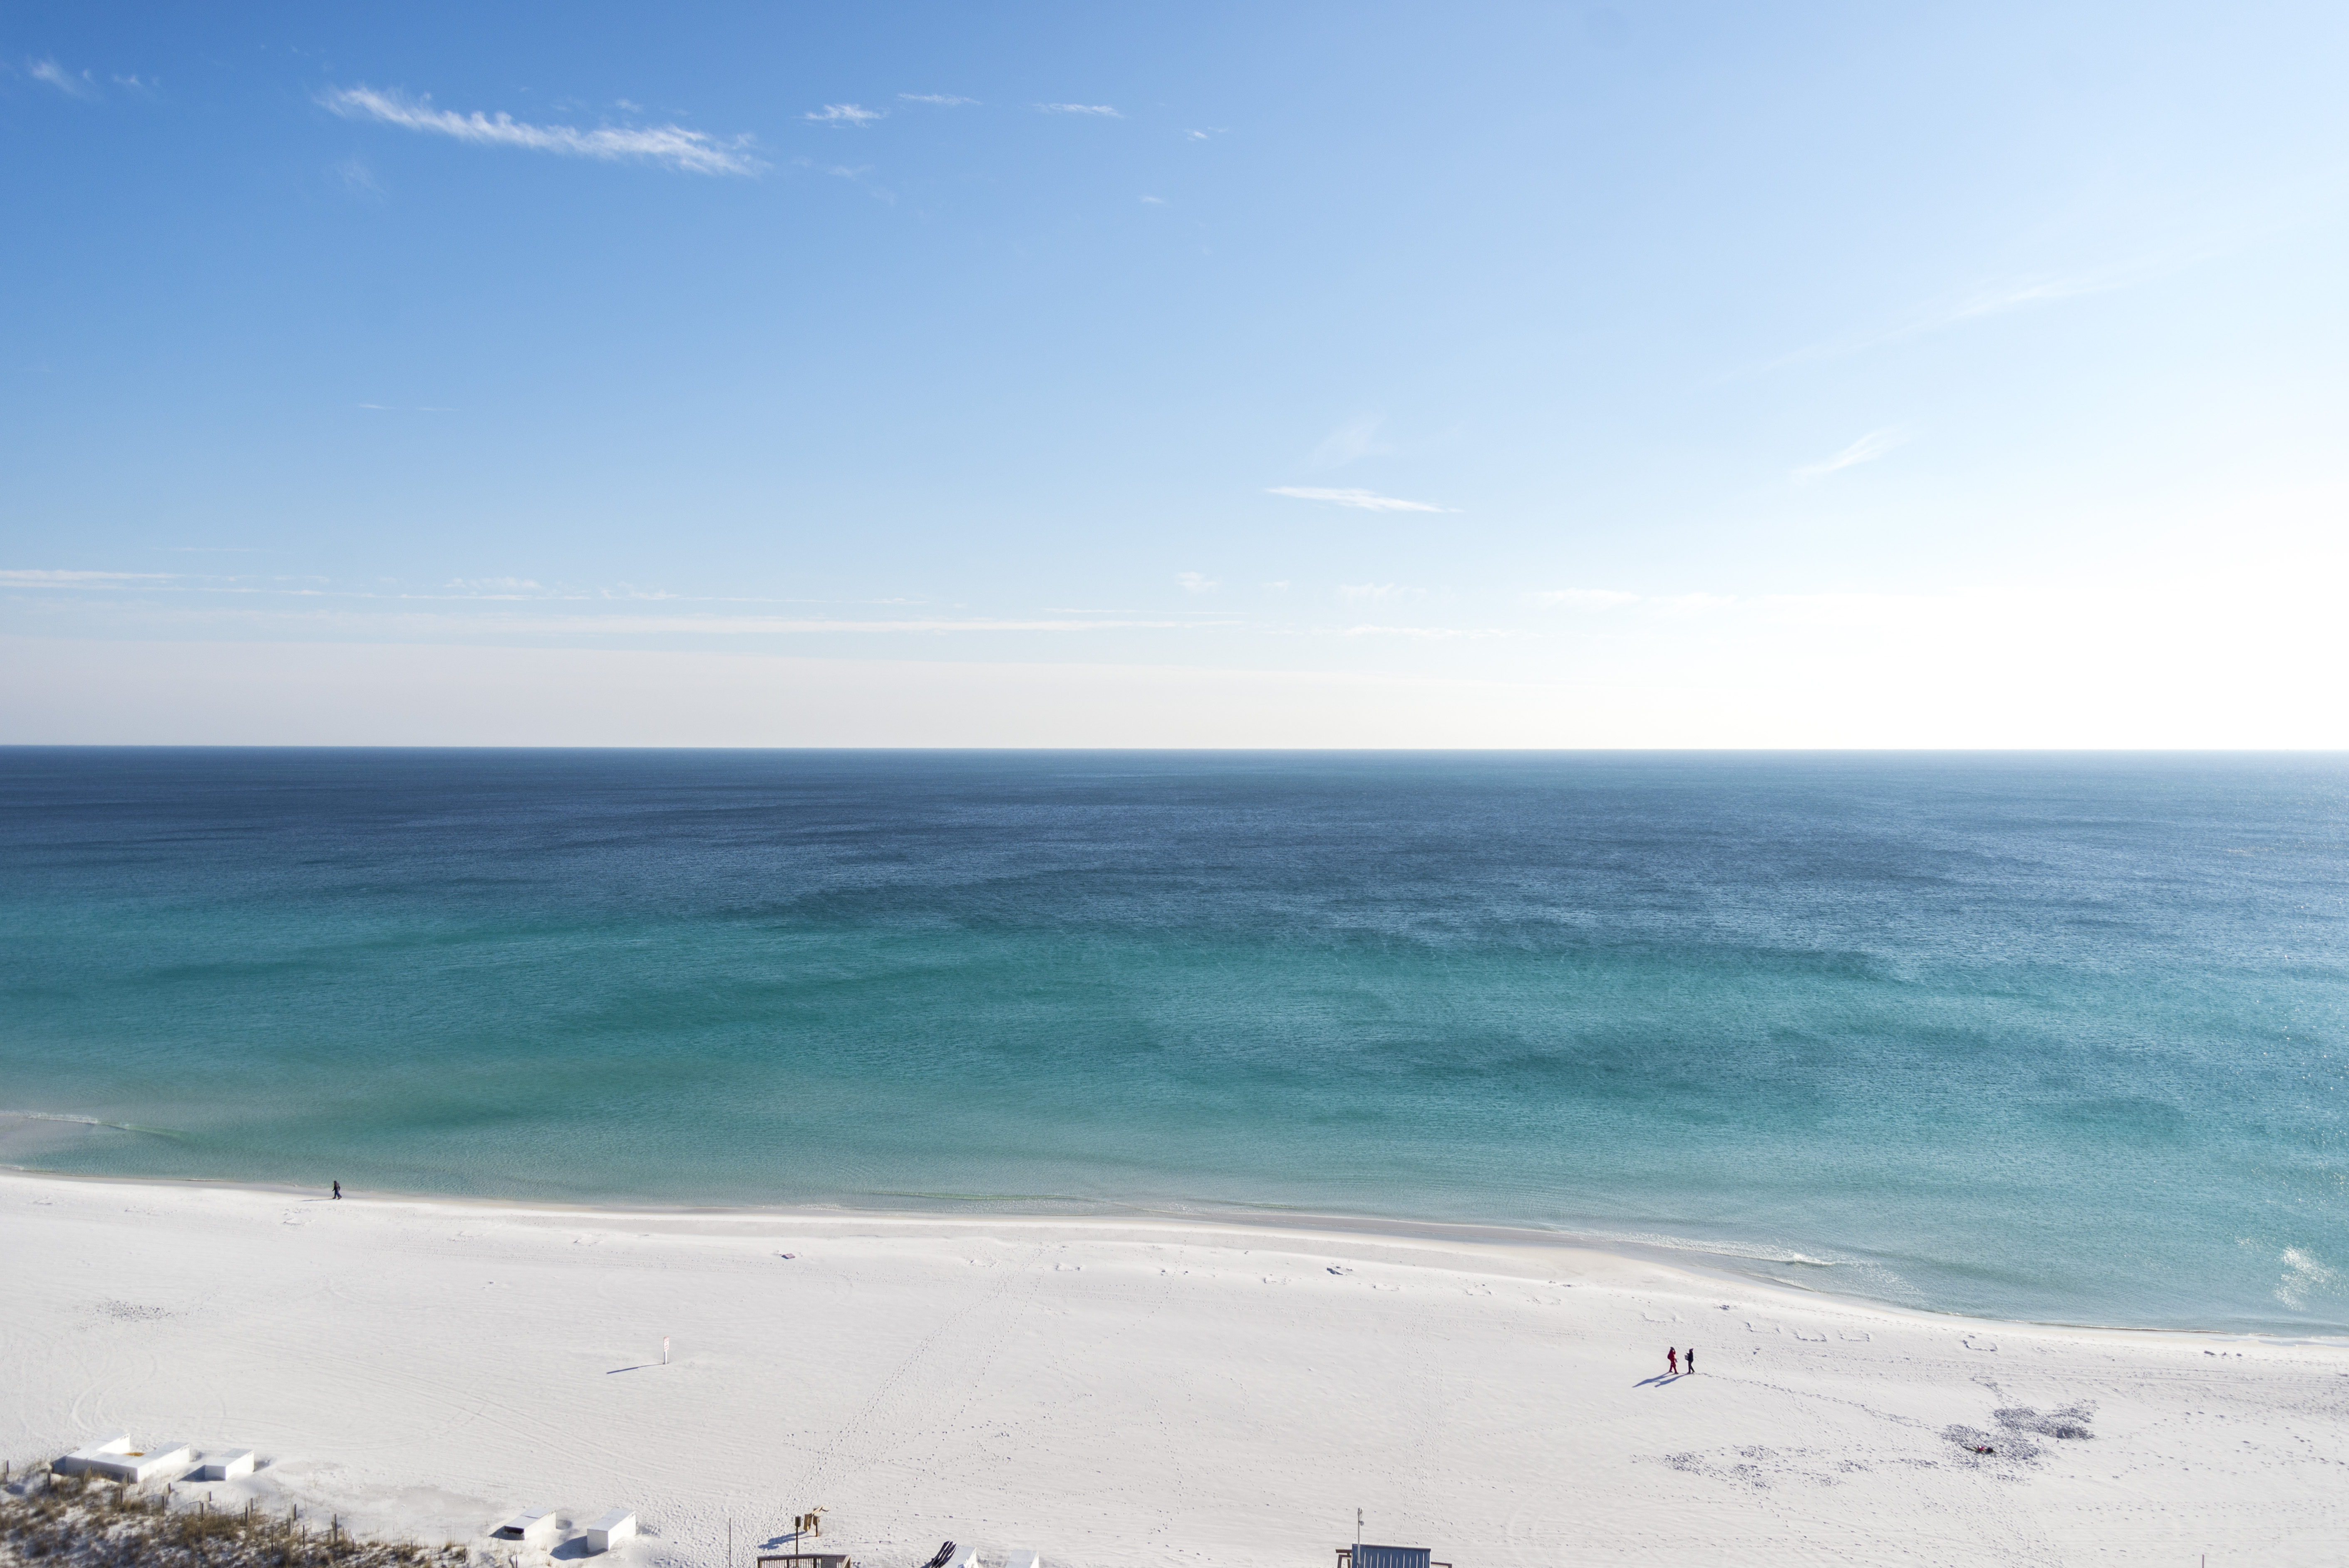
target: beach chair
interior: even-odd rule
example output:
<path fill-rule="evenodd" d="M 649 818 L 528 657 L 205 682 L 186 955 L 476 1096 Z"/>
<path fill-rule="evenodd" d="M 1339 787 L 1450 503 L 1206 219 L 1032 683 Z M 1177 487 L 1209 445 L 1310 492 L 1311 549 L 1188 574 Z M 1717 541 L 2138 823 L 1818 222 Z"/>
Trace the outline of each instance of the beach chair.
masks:
<path fill-rule="evenodd" d="M 1432 1549 L 1367 1544 L 1335 1549 L 1340 1568 L 1453 1568 L 1451 1563 L 1432 1561 Z"/>

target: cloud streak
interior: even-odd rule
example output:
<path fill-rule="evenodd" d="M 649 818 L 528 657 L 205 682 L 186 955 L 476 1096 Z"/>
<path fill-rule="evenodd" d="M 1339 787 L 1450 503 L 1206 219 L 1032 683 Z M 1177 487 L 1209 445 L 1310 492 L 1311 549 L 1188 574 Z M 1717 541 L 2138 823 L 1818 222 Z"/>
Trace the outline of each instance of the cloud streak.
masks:
<path fill-rule="evenodd" d="M 1333 504 L 1347 508 L 1384 513 L 1401 512 L 1443 514 L 1457 510 L 1437 504 L 1382 495 L 1365 489 L 1285 486 L 1268 488 L 1267 493 Z"/>
<path fill-rule="evenodd" d="M 2132 286 L 2158 271 L 2158 264 L 2148 262 L 2067 275 L 2051 275 L 1989 283 L 1927 303 L 1889 326 L 1837 339 L 1809 345 L 1746 369 L 1728 372 L 1723 379 L 1778 369 L 1799 363 L 1846 357 L 2013 312 L 2106 293 Z"/>
<path fill-rule="evenodd" d="M 1082 115 L 1123 119 L 1123 115 L 1113 107 L 1106 105 L 1089 105 L 1074 103 L 1039 103 L 1032 106 L 1038 110 L 1049 113 Z"/>
<path fill-rule="evenodd" d="M 895 95 L 900 100 L 926 103 L 945 107 L 951 107 L 980 104 L 981 100 L 952 95 L 904 93 Z"/>
<path fill-rule="evenodd" d="M 1587 612 L 1601 612 L 1638 602 L 1640 596 L 1625 591 L 1599 589 L 1564 589 L 1537 592 L 1526 596 L 1529 602 L 1545 608 L 1563 608 Z"/>
<path fill-rule="evenodd" d="M 1330 431 L 1307 457 L 1307 465 L 1316 468 L 1339 468 L 1362 457 L 1387 453 L 1391 450 L 1378 439 L 1383 421 L 1380 415 L 1364 415 L 1342 424 Z"/>
<path fill-rule="evenodd" d="M 1734 597 L 1699 592 L 1663 596 L 1647 596 L 1618 590 L 1596 589 L 1564 589 L 1535 592 L 1525 595 L 1526 601 L 1539 607 L 1589 613 L 1602 613 L 1637 605 L 1651 612 L 1682 616 L 1704 613 L 1736 604 Z"/>
<path fill-rule="evenodd" d="M 1371 637 L 1397 637 L 1421 640 L 1482 639 L 1502 639 L 1520 635 L 1512 631 L 1495 628 L 1465 628 L 1361 624 L 1338 629 L 1335 635 L 1350 638 Z"/>
<path fill-rule="evenodd" d="M 29 64 L 26 73 L 35 79 L 47 83 L 69 97 L 87 99 L 98 97 L 96 88 L 87 72 L 77 78 L 52 59 L 44 59 Z"/>
<path fill-rule="evenodd" d="M 1213 621 L 1115 619 L 1061 620 L 952 618 L 860 620 L 752 616 L 493 615 L 468 616 L 412 615 L 351 618 L 454 630 L 535 635 L 654 636 L 680 635 L 742 636 L 833 634 L 1062 633 L 1130 629 L 1187 629 L 1226 623 Z"/>
<path fill-rule="evenodd" d="M 132 573 L 84 570 L 0 569 L 0 587 L 95 587 L 125 582 L 169 580 L 178 574 L 152 573 Z"/>
<path fill-rule="evenodd" d="M 750 140 L 747 135 L 729 141 L 676 125 L 583 129 L 563 125 L 537 125 L 515 120 L 506 113 L 465 115 L 432 107 L 429 100 L 362 87 L 329 90 L 318 102 L 342 118 L 381 123 L 479 145 L 502 146 L 602 161 L 647 162 L 682 171 L 709 175 L 750 175 L 765 166 L 747 151 Z"/>
<path fill-rule="evenodd" d="M 1911 437 L 1903 428 L 1892 427 L 1869 432 L 1831 456 L 1816 462 L 1799 466 L 1790 472 L 1797 482 L 1818 478 L 1846 469 L 1875 461 L 1907 442 Z"/>
<path fill-rule="evenodd" d="M 886 116 L 887 111 L 866 109 L 858 104 L 826 104 L 821 110 L 805 113 L 801 118 L 811 122 L 862 128 Z"/>

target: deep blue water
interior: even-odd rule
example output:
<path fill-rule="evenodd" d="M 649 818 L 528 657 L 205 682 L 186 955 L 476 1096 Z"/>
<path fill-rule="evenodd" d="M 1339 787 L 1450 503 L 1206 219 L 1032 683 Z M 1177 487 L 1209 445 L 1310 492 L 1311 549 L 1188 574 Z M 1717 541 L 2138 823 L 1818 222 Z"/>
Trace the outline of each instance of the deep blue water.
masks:
<path fill-rule="evenodd" d="M 716 1202 L 1248 1204 L 1543 1226 L 1725 1247 L 1801 1283 L 1958 1311 L 2104 1323 L 2349 1331 L 2349 759 L 2333 756 L 626 753 L 0 749 L 0 1105 L 150 1130 L 17 1125 L 8 1158 L 56 1168 L 539 1197 Z"/>

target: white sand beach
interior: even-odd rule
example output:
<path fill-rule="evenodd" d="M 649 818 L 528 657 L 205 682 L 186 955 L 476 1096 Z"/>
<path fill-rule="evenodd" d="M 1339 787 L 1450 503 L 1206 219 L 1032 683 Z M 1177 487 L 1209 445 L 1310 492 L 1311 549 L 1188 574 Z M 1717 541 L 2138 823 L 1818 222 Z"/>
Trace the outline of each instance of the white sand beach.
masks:
<path fill-rule="evenodd" d="M 115 1432 L 260 1450 L 264 1469 L 212 1493 L 337 1513 L 356 1530 L 471 1542 L 520 1508 L 551 1506 L 579 1525 L 617 1504 L 637 1509 L 647 1532 L 614 1562 L 721 1568 L 730 1529 L 739 1564 L 809 1508 L 827 1508 L 823 1545 L 878 1568 L 909 1568 L 947 1538 L 988 1551 L 1030 1546 L 1052 1568 L 1195 1562 L 1329 1567 L 1363 1510 L 1368 1541 L 1428 1547 L 1458 1568 L 1573 1563 L 2338 1564 L 2349 1541 L 2349 1346 L 1984 1323 L 1901 1312 L 1582 1247 L 1284 1225 L 850 1213 L 597 1211 L 0 1174 L 0 1451 L 21 1467 Z M 1698 1374 L 1660 1382 L 1667 1345 L 1698 1347 Z"/>

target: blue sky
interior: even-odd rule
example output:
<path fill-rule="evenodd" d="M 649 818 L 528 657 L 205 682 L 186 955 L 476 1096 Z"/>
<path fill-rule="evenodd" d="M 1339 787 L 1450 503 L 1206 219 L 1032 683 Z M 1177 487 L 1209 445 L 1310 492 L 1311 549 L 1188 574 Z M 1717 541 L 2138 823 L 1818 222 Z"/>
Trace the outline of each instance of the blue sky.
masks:
<path fill-rule="evenodd" d="M 0 20 L 8 244 L 0 254 L 0 739 L 979 744 L 2337 745 L 2344 476 L 2344 42 L 2338 7 L 1704 5 L 17 5 Z"/>

